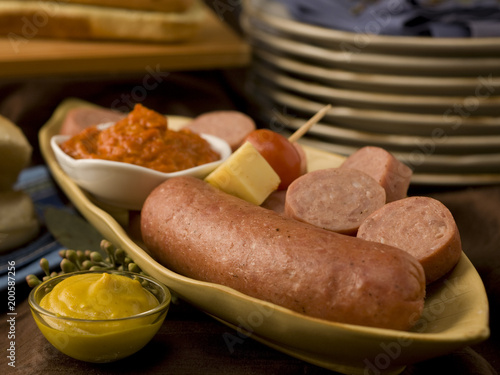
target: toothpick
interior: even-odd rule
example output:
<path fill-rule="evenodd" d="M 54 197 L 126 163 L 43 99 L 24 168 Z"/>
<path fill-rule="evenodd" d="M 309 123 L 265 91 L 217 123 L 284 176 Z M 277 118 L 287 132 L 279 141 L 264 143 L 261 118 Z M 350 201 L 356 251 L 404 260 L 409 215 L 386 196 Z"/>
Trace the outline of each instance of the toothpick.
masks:
<path fill-rule="evenodd" d="M 288 139 L 290 142 L 294 142 L 301 138 L 310 128 L 324 117 L 328 110 L 330 110 L 332 106 L 328 104 L 320 110 L 312 117 L 292 134 Z"/>

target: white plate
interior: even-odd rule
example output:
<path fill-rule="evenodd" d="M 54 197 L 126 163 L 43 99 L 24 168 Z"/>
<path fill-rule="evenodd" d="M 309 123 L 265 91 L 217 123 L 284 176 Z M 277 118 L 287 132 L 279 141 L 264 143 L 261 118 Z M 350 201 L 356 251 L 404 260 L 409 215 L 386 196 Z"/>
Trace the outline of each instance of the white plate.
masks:
<path fill-rule="evenodd" d="M 277 30 L 296 38 L 304 38 L 310 43 L 349 50 L 375 51 L 389 53 L 422 56 L 463 56 L 467 57 L 474 56 L 500 56 L 500 37 L 482 38 L 439 38 L 417 37 L 391 36 L 367 34 L 361 34 L 337 30 L 311 25 L 293 20 L 287 12 L 285 7 L 275 1 L 269 0 L 243 0 L 243 13 L 253 16 Z"/>
<path fill-rule="evenodd" d="M 479 75 L 500 74 L 500 58 L 486 57 L 482 58 L 464 57 L 459 58 L 416 56 L 405 56 L 369 53 L 353 53 L 349 51 L 341 51 L 315 46 L 276 34 L 268 30 L 264 30 L 262 24 L 242 14 L 240 21 L 242 28 L 248 37 L 251 44 L 261 46 L 312 62 L 324 67 L 332 67 L 355 72 L 417 75 L 458 76 L 464 76 L 475 77 Z"/>
<path fill-rule="evenodd" d="M 427 174 L 422 173 L 418 174 L 414 174 L 412 178 L 411 183 L 415 185 L 456 186 L 488 185 L 493 184 L 500 184 L 500 173 L 484 174 L 477 173 L 463 174 L 443 174 L 439 173 L 435 174 Z"/>
<path fill-rule="evenodd" d="M 358 147 L 365 145 L 372 145 L 392 150 L 396 150 L 410 152 L 419 148 L 425 147 L 434 149 L 436 153 L 460 154 L 485 153 L 494 153 L 500 151 L 500 135 L 472 136 L 449 136 L 441 138 L 434 137 L 413 136 L 393 134 L 373 133 L 349 129 L 335 126 L 327 123 L 319 122 L 309 129 L 307 134 L 318 136 L 335 143 L 348 144 Z M 278 119 L 273 111 L 268 111 L 267 118 L 267 122 L 278 121 L 283 118 L 283 124 L 294 131 L 304 124 L 308 119 L 304 117 L 292 116 L 288 116 L 284 115 Z"/>
<path fill-rule="evenodd" d="M 436 154 L 425 148 L 420 148 L 416 147 L 412 152 L 405 152 L 391 151 L 392 154 L 411 168 L 415 173 L 422 174 L 435 174 L 440 173 L 444 175 L 473 174 L 487 174 L 489 175 L 500 174 L 500 153 L 484 154 L 451 155 L 445 154 Z M 359 147 L 347 146 L 323 141 L 306 136 L 298 140 L 301 144 L 320 149 L 325 151 L 342 155 L 349 155 L 355 152 Z"/>
<path fill-rule="evenodd" d="M 257 60 L 263 61 L 282 71 L 299 77 L 335 87 L 356 90 L 362 90 L 366 92 L 394 93 L 408 95 L 448 95 L 476 96 L 479 94 L 485 96 L 500 92 L 500 79 L 489 75 L 485 77 L 446 77 L 406 76 L 386 74 L 371 74 L 352 72 L 334 68 L 327 68 L 299 61 L 268 51 L 255 47 L 253 51 Z"/>
<path fill-rule="evenodd" d="M 425 173 L 413 173 L 411 181 L 411 185 L 419 185 L 423 186 L 427 185 L 442 186 L 462 186 L 483 185 L 496 184 L 500 183 L 500 173 L 484 174 L 477 173 L 461 174 Z M 309 171 L 340 166 L 344 161 L 347 155 L 336 154 L 314 147 L 302 144 L 307 156 Z"/>
<path fill-rule="evenodd" d="M 461 135 L 500 135 L 500 118 L 490 117 L 474 117 L 473 112 L 457 111 L 453 108 L 441 115 L 402 113 L 378 110 L 357 109 L 341 106 L 336 106 L 329 110 L 323 120 L 324 123 L 330 123 L 342 127 L 376 133 L 414 135 L 429 137 L 444 134 L 456 136 Z M 283 107 L 284 114 L 289 109 L 304 115 L 309 118 L 325 106 L 328 102 L 320 102 L 303 98 L 275 88 L 257 80 L 253 80 L 249 85 L 248 90 L 254 93 L 253 97 L 256 102 L 261 102 L 262 108 L 273 109 Z M 256 91 L 260 95 L 255 95 Z"/>
<path fill-rule="evenodd" d="M 258 63 L 254 63 L 253 68 L 256 74 L 266 79 L 270 82 L 295 93 L 316 100 L 328 102 L 334 105 L 347 106 L 357 108 L 428 114 L 442 114 L 451 108 L 459 107 L 468 101 L 468 97 L 452 96 L 436 96 L 424 95 L 420 96 L 395 94 L 373 93 L 361 91 L 341 89 L 309 81 L 294 78 Z M 475 103 L 474 116 L 500 116 L 500 96 L 488 96 L 484 98 L 478 98 Z"/>

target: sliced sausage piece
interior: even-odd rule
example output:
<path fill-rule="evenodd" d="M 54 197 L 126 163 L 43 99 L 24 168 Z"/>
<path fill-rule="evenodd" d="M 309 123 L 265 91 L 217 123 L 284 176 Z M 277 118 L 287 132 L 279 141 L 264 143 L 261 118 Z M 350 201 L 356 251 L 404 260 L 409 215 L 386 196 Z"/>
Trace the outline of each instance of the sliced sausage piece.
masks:
<path fill-rule="evenodd" d="M 60 134 L 67 135 L 76 135 L 89 126 L 112 122 L 116 122 L 127 116 L 124 114 L 110 109 L 102 108 L 98 108 L 78 107 L 68 111 L 61 127 Z"/>
<path fill-rule="evenodd" d="M 285 214 L 295 219 L 326 229 L 336 232 L 351 235 L 355 234 L 359 226 L 366 217 L 385 204 L 386 196 L 385 190 L 370 176 L 358 170 L 345 168 L 329 168 L 311 172 L 304 175 L 295 180 L 288 188 L 285 203 Z"/>
<path fill-rule="evenodd" d="M 285 207 L 286 190 L 277 190 L 273 192 L 268 196 L 268 198 L 260 205 L 263 207 L 274 211 L 283 215 Z"/>
<path fill-rule="evenodd" d="M 413 257 L 400 249 L 324 230 L 289 218 L 225 193 L 201 180 L 190 177 L 175 177 L 159 185 L 147 199 L 143 207 L 141 218 L 142 237 L 148 250 L 157 261 L 175 272 L 195 279 L 227 286 L 246 294 L 284 307 L 303 314 L 331 321 L 404 330 L 410 328 L 422 314 L 425 291 L 425 277 L 420 263 Z"/>
<path fill-rule="evenodd" d="M 341 166 L 341 168 L 348 168 L 357 169 L 364 172 L 374 178 L 386 191 L 386 201 L 391 202 L 406 197 L 412 174 L 412 170 L 406 165 L 395 158 L 392 154 L 380 147 L 367 146 L 358 150 L 347 158 Z"/>
<path fill-rule="evenodd" d="M 419 260 L 425 271 L 427 283 L 430 283 L 440 278 L 452 269 L 458 261 L 462 251 L 460 235 L 454 219 L 447 207 L 437 200 L 429 197 L 410 197 L 387 204 L 368 217 L 359 228 L 357 237 L 394 246 L 406 251 Z"/>
<path fill-rule="evenodd" d="M 198 116 L 191 122 L 186 125 L 187 128 L 194 132 L 212 135 L 220 138 L 229 143 L 233 151 L 237 149 L 243 142 L 247 135 L 256 129 L 256 125 L 252 118 L 241 112 L 228 110 L 223 110 L 219 111 L 214 111 L 205 113 Z"/>

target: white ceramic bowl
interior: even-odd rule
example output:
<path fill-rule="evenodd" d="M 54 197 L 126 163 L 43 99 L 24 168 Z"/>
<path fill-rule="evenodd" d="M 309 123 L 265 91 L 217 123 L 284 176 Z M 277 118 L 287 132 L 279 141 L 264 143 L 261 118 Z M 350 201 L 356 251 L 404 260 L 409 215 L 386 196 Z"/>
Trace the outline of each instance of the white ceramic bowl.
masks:
<path fill-rule="evenodd" d="M 227 142 L 211 135 L 201 134 L 201 137 L 209 142 L 213 150 L 217 151 L 221 156 L 220 160 L 173 173 L 165 173 L 144 167 L 127 163 L 96 159 L 75 159 L 65 153 L 59 145 L 71 137 L 64 135 L 56 135 L 51 138 L 51 147 L 59 164 L 65 173 L 79 186 L 104 203 L 114 206 L 131 210 L 140 210 L 145 199 L 154 188 L 164 181 L 175 176 L 188 175 L 202 179 L 229 157 L 232 151 Z M 97 126 L 101 129 L 109 127 L 113 123 L 108 123 Z"/>

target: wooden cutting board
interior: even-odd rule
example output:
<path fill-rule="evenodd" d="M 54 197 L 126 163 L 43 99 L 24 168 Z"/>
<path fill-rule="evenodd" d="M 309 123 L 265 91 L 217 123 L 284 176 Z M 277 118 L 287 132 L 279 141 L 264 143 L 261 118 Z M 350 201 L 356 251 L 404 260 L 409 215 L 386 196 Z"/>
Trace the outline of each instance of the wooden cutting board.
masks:
<path fill-rule="evenodd" d="M 14 42 L 7 37 L 0 38 L 0 78 L 21 78 L 54 75 L 73 75 L 89 73 L 97 74 L 118 73 L 142 73 L 147 68 L 161 71 L 214 69 L 246 66 L 250 60 L 250 46 L 211 10 L 207 8 L 207 18 L 196 37 L 188 42 L 176 44 L 157 44 L 122 42 L 80 41 L 33 38 L 22 42 Z"/>

